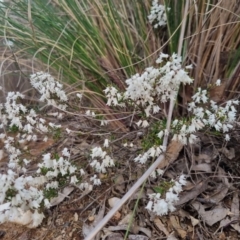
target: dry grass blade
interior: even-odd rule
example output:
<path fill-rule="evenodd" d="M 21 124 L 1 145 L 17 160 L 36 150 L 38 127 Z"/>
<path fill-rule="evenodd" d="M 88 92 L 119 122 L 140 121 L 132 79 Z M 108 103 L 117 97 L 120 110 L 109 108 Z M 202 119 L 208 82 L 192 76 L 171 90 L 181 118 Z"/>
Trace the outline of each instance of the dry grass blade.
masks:
<path fill-rule="evenodd" d="M 232 2 L 222 1 L 219 2 L 215 1 L 211 4 L 209 4 L 204 1 L 199 1 L 197 8 L 191 8 L 191 15 L 196 17 L 196 19 L 193 18 L 191 24 L 194 28 L 190 35 L 185 37 L 189 42 L 189 47 L 186 55 L 191 63 L 195 66 L 192 73 L 195 79 L 194 88 L 201 86 L 202 87 L 206 87 L 215 83 L 218 78 L 222 79 L 222 87 L 220 88 L 213 89 L 211 96 L 217 95 L 215 101 L 220 101 L 233 96 L 233 94 L 227 94 L 226 88 L 231 88 L 233 91 L 233 87 L 238 85 L 236 81 L 239 81 L 233 73 L 238 71 L 237 63 L 231 60 L 238 54 L 240 41 L 240 34 L 239 10 L 237 1 L 230 1 Z M 232 77 L 228 78 L 231 74 L 232 72 Z"/>

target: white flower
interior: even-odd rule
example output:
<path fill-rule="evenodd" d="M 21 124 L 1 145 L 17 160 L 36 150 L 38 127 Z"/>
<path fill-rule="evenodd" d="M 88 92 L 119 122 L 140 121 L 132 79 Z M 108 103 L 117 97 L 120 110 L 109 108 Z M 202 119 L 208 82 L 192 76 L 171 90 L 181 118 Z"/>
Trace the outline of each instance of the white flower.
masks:
<path fill-rule="evenodd" d="M 70 174 L 75 173 L 75 172 L 77 168 L 75 166 L 71 165 L 70 165 L 68 169 L 70 173 Z"/>
<path fill-rule="evenodd" d="M 144 120 L 142 123 L 142 127 L 145 128 L 148 126 L 149 126 L 149 124 L 147 120 Z"/>
<path fill-rule="evenodd" d="M 215 84 L 217 85 L 215 86 L 220 86 L 221 85 L 221 81 L 222 80 L 218 79 Z"/>
<path fill-rule="evenodd" d="M 178 178 L 180 179 L 178 180 L 181 185 L 186 185 L 187 183 L 186 178 L 187 176 L 186 175 L 182 175 Z"/>
<path fill-rule="evenodd" d="M 66 128 L 66 131 L 69 135 L 72 131 L 70 129 Z"/>
<path fill-rule="evenodd" d="M 100 178 L 99 180 L 95 174 L 94 176 L 90 178 L 90 181 L 94 182 L 93 183 L 93 185 L 101 185 L 101 183 Z"/>
<path fill-rule="evenodd" d="M 188 65 L 184 68 L 187 69 L 193 69 L 192 63 L 191 65 Z"/>
<path fill-rule="evenodd" d="M 51 206 L 51 205 L 48 199 L 44 199 L 44 205 L 46 208 L 50 208 Z"/>
<path fill-rule="evenodd" d="M 158 4 L 158 0 L 153 0 L 152 3 L 151 12 L 149 16 L 148 14 L 148 19 L 151 24 L 155 23 L 154 24 L 154 28 L 158 28 L 160 26 L 165 26 L 167 21 L 167 19 L 165 11 L 165 7 L 164 5 L 160 5 Z M 168 8 L 167 10 L 169 10 Z"/>
<path fill-rule="evenodd" d="M 70 157 L 70 154 L 67 148 L 64 148 L 62 151 L 62 155 L 66 157 Z"/>
<path fill-rule="evenodd" d="M 156 213 L 159 216 L 166 215 L 168 212 L 168 206 L 167 202 L 163 199 L 159 199 L 161 200 L 157 200 L 154 204 L 152 211 Z"/>
<path fill-rule="evenodd" d="M 142 120 L 140 120 L 136 123 L 139 128 L 142 123 Z"/>
<path fill-rule="evenodd" d="M 82 94 L 78 93 L 75 95 L 81 100 L 82 100 L 82 96 L 83 98 Z"/>
<path fill-rule="evenodd" d="M 109 141 L 110 140 L 106 139 L 105 138 L 103 146 L 107 148 L 109 147 Z"/>
<path fill-rule="evenodd" d="M 76 176 L 74 175 L 75 176 L 71 176 L 71 180 L 70 183 L 75 184 L 79 181 L 78 180 Z"/>
<path fill-rule="evenodd" d="M 161 131 L 157 134 L 158 138 L 162 139 L 162 138 L 164 134 L 164 133 L 165 132 Z"/>
<path fill-rule="evenodd" d="M 101 120 L 101 122 L 100 126 L 104 126 L 108 125 L 108 120 Z"/>
<path fill-rule="evenodd" d="M 156 171 L 159 176 L 163 175 L 164 171 L 163 170 L 158 168 Z"/>
<path fill-rule="evenodd" d="M 171 202 L 169 203 L 177 202 L 179 199 L 177 194 L 173 193 L 173 190 L 172 192 L 173 189 L 170 189 L 166 194 L 166 202 Z"/>
<path fill-rule="evenodd" d="M 154 178 L 155 179 L 157 177 L 155 169 L 150 175 L 150 177 Z"/>
<path fill-rule="evenodd" d="M 65 102 L 69 99 L 65 93 L 62 89 L 63 89 L 63 85 L 56 81 L 54 79 L 49 73 L 39 72 L 35 74 L 30 75 L 30 81 L 33 87 L 41 94 L 40 101 L 44 101 L 48 103 L 47 104 L 55 106 L 58 106 L 59 108 L 64 110 L 67 106 L 63 104 L 57 105 L 56 101 L 51 97 L 56 96 L 57 96 L 61 102 Z"/>
<path fill-rule="evenodd" d="M 230 138 L 229 134 L 226 134 L 225 136 L 225 140 L 228 141 L 230 140 Z"/>
<path fill-rule="evenodd" d="M 153 201 L 150 200 L 145 208 L 150 211 L 152 211 Z"/>
<path fill-rule="evenodd" d="M 32 226 L 35 227 L 39 226 L 42 222 L 42 221 L 45 216 L 44 217 L 43 213 L 39 213 L 38 210 L 35 210 L 33 214 L 32 215 Z"/>
<path fill-rule="evenodd" d="M 85 171 L 82 169 L 78 170 L 80 171 L 80 175 L 82 176 L 85 175 Z"/>
<path fill-rule="evenodd" d="M 188 139 L 188 140 L 190 144 L 194 144 L 197 140 L 197 136 L 193 134 L 190 134 L 189 138 Z"/>

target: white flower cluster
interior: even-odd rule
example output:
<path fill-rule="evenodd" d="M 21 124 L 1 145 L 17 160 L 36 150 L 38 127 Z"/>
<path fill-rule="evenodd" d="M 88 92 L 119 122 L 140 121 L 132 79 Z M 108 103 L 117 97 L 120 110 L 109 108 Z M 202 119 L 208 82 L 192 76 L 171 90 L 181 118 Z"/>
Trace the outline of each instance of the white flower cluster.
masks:
<path fill-rule="evenodd" d="M 21 131 L 26 133 L 27 134 L 21 136 L 23 140 L 24 139 L 28 140 L 29 142 L 33 138 L 37 139 L 36 138 L 36 136 L 32 135 L 34 131 L 44 133 L 48 132 L 48 128 L 45 124 L 46 122 L 43 118 L 39 117 L 33 109 L 28 110 L 27 108 L 20 103 L 18 103 L 19 100 L 24 99 L 24 95 L 23 95 L 18 92 L 8 92 L 5 103 L 0 105 L 0 115 L 1 117 L 0 122 L 1 120 L 0 128 L 7 127 L 16 127 Z"/>
<path fill-rule="evenodd" d="M 166 193 L 166 194 L 165 198 L 161 198 L 161 194 L 159 193 L 157 193 L 149 194 L 150 201 L 148 203 L 146 207 L 148 210 L 153 212 L 157 215 L 160 216 L 168 214 L 169 210 L 171 212 L 175 211 L 175 209 L 174 205 L 179 199 L 178 195 L 179 195 L 180 192 L 182 192 L 182 186 L 186 185 L 186 177 L 185 175 L 181 175 L 178 181 L 174 181 L 174 186 L 169 189 Z"/>
<path fill-rule="evenodd" d="M 31 75 L 30 77 L 30 81 L 33 87 L 41 94 L 40 101 L 46 101 L 48 105 L 51 105 L 57 107 L 62 110 L 65 110 L 67 106 L 66 104 L 58 104 L 58 102 L 65 102 L 69 99 L 68 98 L 63 89 L 63 85 L 60 83 L 54 80 L 54 78 L 48 73 L 42 72 L 38 72 L 36 73 Z"/>
<path fill-rule="evenodd" d="M 235 106 L 240 104 L 238 100 L 230 100 L 225 103 L 224 106 L 218 106 L 215 101 L 209 100 L 207 95 L 207 91 L 200 88 L 199 87 L 197 92 L 193 97 L 192 95 L 193 102 L 189 103 L 188 110 L 193 116 L 188 123 L 180 120 L 173 121 L 172 125 L 172 129 L 179 129 L 175 135 L 174 134 L 173 140 L 177 140 L 182 142 L 184 144 L 190 143 L 190 144 L 195 142 L 197 138 L 194 133 L 204 128 L 209 127 L 214 129 L 225 134 L 225 140 L 228 141 L 230 140 L 229 132 L 234 126 L 236 119 L 236 115 L 237 111 Z"/>
<path fill-rule="evenodd" d="M 161 153 L 165 151 L 165 147 L 161 146 L 154 146 L 152 147 L 144 153 L 139 155 L 135 158 L 134 159 L 135 162 L 138 162 L 142 164 L 145 164 L 148 159 L 151 158 L 158 157 Z"/>
<path fill-rule="evenodd" d="M 44 216 L 43 214 L 37 211 L 40 207 L 40 205 L 44 198 L 42 190 L 38 189 L 46 182 L 46 178 L 44 176 L 38 177 L 26 176 L 28 177 L 22 176 L 18 176 L 16 173 L 9 169 L 7 174 L 0 174 L 0 224 L 7 221 L 14 222 L 22 216 L 24 212 L 28 212 L 29 210 L 33 211 L 28 218 L 28 225 L 31 221 L 31 225 L 34 227 L 38 226 L 41 223 Z M 46 199 L 43 201 L 47 204 L 44 205 L 50 206 L 48 200 Z"/>
<path fill-rule="evenodd" d="M 44 195 L 42 190 L 44 186 L 48 189 L 51 188 L 58 188 L 59 183 L 57 178 L 58 174 L 66 176 L 68 181 L 75 184 L 78 180 L 75 175 L 76 171 L 76 167 L 71 164 L 68 159 L 71 155 L 66 148 L 63 150 L 62 155 L 59 159 L 51 159 L 49 154 L 45 154 L 43 158 L 43 163 L 39 163 L 39 167 L 45 167 L 46 175 L 42 174 L 40 169 L 32 176 L 26 176 L 27 166 L 30 161 L 25 158 L 27 148 L 26 141 L 35 141 L 43 137 L 43 141 L 47 141 L 47 134 L 51 129 L 60 128 L 61 126 L 47 121 L 38 115 L 33 109 L 29 109 L 20 103 L 25 96 L 17 92 L 9 92 L 6 98 L 6 102 L 0 105 L 0 129 L 3 129 L 3 133 L 0 134 L 0 140 L 4 143 L 4 147 L 9 158 L 6 172 L 0 174 L 0 223 L 8 221 L 27 225 L 32 227 L 36 227 L 41 223 L 44 216 L 39 210 L 40 206 L 50 207 L 50 202 Z M 49 102 L 52 97 L 57 97 L 59 101 L 66 101 L 67 97 L 62 90 L 62 85 L 57 83 L 48 75 L 44 81 L 44 74 L 31 75 L 32 84 L 42 95 L 41 100 Z M 10 137 L 7 133 L 8 131 L 17 132 Z M 61 110 L 66 108 L 60 106 Z M 80 175 L 84 174 L 81 170 Z M 45 89 L 46 94 L 43 93 Z"/>
<path fill-rule="evenodd" d="M 49 153 L 43 155 L 43 162 L 38 164 L 39 170 L 38 168 L 37 173 L 41 173 L 42 169 L 47 169 L 46 178 L 47 176 L 48 181 L 53 180 L 54 180 L 54 184 L 53 182 L 51 185 L 52 188 L 56 188 L 59 186 L 55 183 L 55 179 L 57 178 L 60 173 L 63 176 L 71 176 L 71 183 L 75 184 L 78 181 L 75 175 L 77 168 L 70 163 L 68 159 L 70 156 L 70 155 L 67 149 L 65 147 L 63 151 L 62 150 L 62 155 L 61 157 L 52 159 L 51 156 L 51 154 Z"/>
<path fill-rule="evenodd" d="M 157 27 L 165 26 L 167 23 L 167 18 L 166 14 L 165 7 L 164 5 L 158 4 L 158 0 L 153 0 L 149 16 L 148 17 L 149 22 L 152 24 L 154 24 L 154 28 L 159 28 Z M 166 10 L 168 11 L 171 9 L 169 8 Z"/>
<path fill-rule="evenodd" d="M 13 172 L 10 168 L 7 172 L 7 174 L 0 174 L 0 224 L 7 221 L 14 222 L 18 219 L 24 217 L 28 225 L 30 222 L 32 227 L 36 227 L 41 223 L 44 216 L 44 214 L 37 212 L 43 202 L 45 207 L 49 208 L 51 205 L 48 199 L 44 197 L 43 191 L 41 190 L 46 184 L 46 189 L 54 188 L 57 189 L 59 185 L 57 178 L 60 173 L 65 178 L 71 183 L 75 184 L 79 181 L 75 175 L 77 168 L 70 163 L 68 159 L 64 158 L 63 157 L 70 157 L 69 151 L 65 148 L 62 152 L 63 156 L 58 159 L 51 159 L 51 155 L 47 154 L 43 155 L 43 163 L 38 164 L 39 169 L 37 171 L 40 175 L 38 177 L 26 176 L 23 175 L 21 176 L 15 172 Z M 41 173 L 42 167 L 48 173 L 44 176 L 39 173 Z M 81 175 L 85 173 L 82 170 Z M 71 180 L 68 179 L 71 177 Z"/>
<path fill-rule="evenodd" d="M 46 135 L 49 131 L 49 127 L 61 127 L 51 123 L 47 123 L 45 119 L 41 118 L 33 109 L 28 109 L 19 102 L 25 97 L 18 92 L 8 92 L 5 103 L 0 105 L 0 129 L 9 129 L 13 131 L 18 131 L 18 134 L 14 137 L 7 136 L 6 134 L 1 134 L 0 137 L 4 143 L 4 147 L 6 151 L 9 155 L 9 160 L 8 167 L 13 169 L 16 168 L 24 172 L 26 171 L 25 164 L 26 166 L 29 161 L 25 158 L 20 166 L 19 164 L 22 151 L 18 148 L 16 143 L 24 145 L 25 141 L 37 141 L 39 134 L 44 136 L 43 140 L 47 142 L 47 137 Z"/>
<path fill-rule="evenodd" d="M 154 115 L 160 111 L 159 102 L 166 102 L 170 99 L 176 97 L 176 93 L 178 89 L 180 84 L 189 84 L 194 81 L 189 77 L 187 72 L 182 68 L 181 64 L 182 60 L 181 57 L 174 53 L 171 57 L 169 55 L 161 53 L 159 58 L 156 61 L 156 63 L 161 64 L 164 60 L 166 63 L 162 67 L 158 68 L 150 67 L 145 69 L 144 74 L 136 74 L 129 79 L 125 80 L 128 86 L 126 90 L 123 94 L 118 93 L 117 89 L 113 87 L 108 87 L 105 91 L 106 96 L 108 99 L 107 105 L 111 105 L 116 106 L 120 104 L 119 100 L 126 102 L 133 102 L 137 106 L 144 107 L 144 110 L 147 117 L 149 117 L 151 111 Z M 191 66 L 187 66 L 186 69 L 192 68 Z M 121 106 L 124 106 L 124 103 L 121 103 Z"/>
<path fill-rule="evenodd" d="M 30 110 L 18 102 L 25 97 L 18 92 L 9 92 L 6 98 L 6 102 L 4 104 L 0 104 L 0 129 L 8 129 L 19 132 L 15 138 L 8 136 L 5 134 L 1 134 L 0 138 L 4 143 L 4 147 L 6 151 L 9 155 L 9 160 L 8 167 L 13 169 L 16 168 L 20 169 L 24 172 L 27 170 L 23 167 L 30 161 L 24 159 L 21 167 L 19 164 L 20 160 L 19 158 L 22 152 L 19 148 L 16 148 L 16 141 L 21 144 L 27 141 L 37 141 L 37 133 L 44 134 L 48 132 L 48 128 L 45 120 L 38 116 L 33 109 Z"/>
<path fill-rule="evenodd" d="M 96 147 L 92 149 L 91 157 L 92 159 L 90 164 L 97 172 L 106 173 L 106 168 L 115 166 L 114 161 L 107 153 L 106 151 L 103 151 L 101 147 Z M 98 160 L 99 158 L 100 160 L 100 161 Z"/>
<path fill-rule="evenodd" d="M 119 93 L 117 89 L 111 86 L 108 87 L 104 90 L 103 90 L 108 100 L 107 103 L 108 106 L 120 106 L 124 107 L 126 105 L 123 103 L 121 103 L 122 98 L 122 94 Z"/>

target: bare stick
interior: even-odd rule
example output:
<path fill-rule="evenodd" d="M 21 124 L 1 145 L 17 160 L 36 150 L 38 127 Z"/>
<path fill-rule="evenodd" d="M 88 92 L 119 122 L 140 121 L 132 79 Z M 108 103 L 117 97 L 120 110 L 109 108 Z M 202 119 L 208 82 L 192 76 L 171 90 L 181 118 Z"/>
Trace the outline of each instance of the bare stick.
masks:
<path fill-rule="evenodd" d="M 136 191 L 150 175 L 159 165 L 164 159 L 164 153 L 162 153 L 157 159 L 143 175 L 138 180 L 132 187 L 124 196 L 118 203 L 116 207 L 115 205 L 110 211 L 97 225 L 93 230 L 85 239 L 86 240 L 93 240 L 96 235 L 108 222 L 113 216 L 122 206 Z M 168 135 L 170 131 L 170 129 L 172 118 L 173 111 L 175 103 L 175 97 L 178 91 L 174 92 L 172 92 L 172 97 L 170 101 L 169 111 L 168 112 L 166 132 L 165 133 L 163 143 L 163 147 L 167 146 L 168 139 Z M 181 55 L 181 53 L 183 42 L 183 37 L 186 25 L 186 20 L 188 13 L 189 4 L 189 0 L 187 0 L 185 7 L 185 13 L 183 21 L 181 27 L 181 31 L 180 40 L 178 48 L 178 55 Z"/>

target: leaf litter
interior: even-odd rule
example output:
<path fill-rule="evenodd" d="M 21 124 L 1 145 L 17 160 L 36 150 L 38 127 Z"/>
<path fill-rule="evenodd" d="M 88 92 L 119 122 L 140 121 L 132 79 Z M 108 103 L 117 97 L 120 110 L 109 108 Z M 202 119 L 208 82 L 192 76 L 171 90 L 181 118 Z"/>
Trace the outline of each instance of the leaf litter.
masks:
<path fill-rule="evenodd" d="M 216 145 L 218 141 L 214 140 L 215 147 L 213 147 L 211 141 L 205 147 L 204 143 L 192 151 L 189 151 L 177 142 L 173 142 L 169 145 L 166 159 L 160 167 L 164 170 L 164 174 L 156 179 L 150 178 L 139 200 L 139 205 L 134 215 L 134 221 L 129 234 L 129 239 L 154 239 L 160 236 L 170 239 L 197 239 L 198 235 L 205 239 L 214 239 L 214 235 L 218 236 L 223 230 L 226 237 L 232 235 L 233 230 L 239 233 L 239 198 L 238 193 L 239 185 L 234 184 L 234 174 L 226 167 L 227 159 L 233 163 L 237 161 L 239 150 L 231 146 L 222 147 Z M 58 198 L 52 200 L 53 207 L 50 210 L 48 218 L 39 229 L 33 229 L 29 230 L 27 239 L 35 239 L 31 237 L 39 232 L 41 236 L 48 236 L 48 239 L 57 239 L 58 236 L 67 239 L 82 239 L 83 234 L 86 236 L 104 216 L 109 208 L 103 204 L 105 196 L 107 201 L 112 198 L 121 198 L 124 194 L 144 171 L 144 166 L 138 165 L 132 161 L 135 152 L 139 150 L 139 147 L 129 150 L 125 149 L 124 156 L 121 150 L 122 146 L 116 143 L 114 150 L 119 153 L 119 159 L 124 159 L 124 164 L 119 161 L 119 167 L 116 172 L 112 171 L 107 178 L 103 177 L 103 183 L 99 190 L 89 191 L 80 191 L 77 187 L 73 188 L 64 188 Z M 153 191 L 154 187 L 161 182 L 181 175 L 183 173 L 188 175 L 187 183 L 179 197 L 179 201 L 175 205 L 177 209 L 175 212 L 161 218 L 151 215 L 145 208 L 148 197 L 147 194 Z M 139 195 L 137 192 L 132 197 L 100 233 L 96 239 L 123 239 L 124 235 L 128 228 L 128 219 L 131 215 L 136 201 Z M 72 134 L 72 147 L 74 154 L 73 159 L 81 158 L 83 162 L 87 157 L 87 149 L 92 145 L 98 145 L 99 138 L 85 138 L 81 141 L 78 137 Z M 2 225 L 2 231 L 6 231 L 6 237 L 9 233 L 9 226 Z M 100 209 L 96 215 L 90 212 L 94 209 Z M 57 227 L 58 231 L 54 230 L 53 226 Z M 139 142 L 136 137 L 136 146 Z M 8 240 L 12 238 L 5 238 Z"/>

